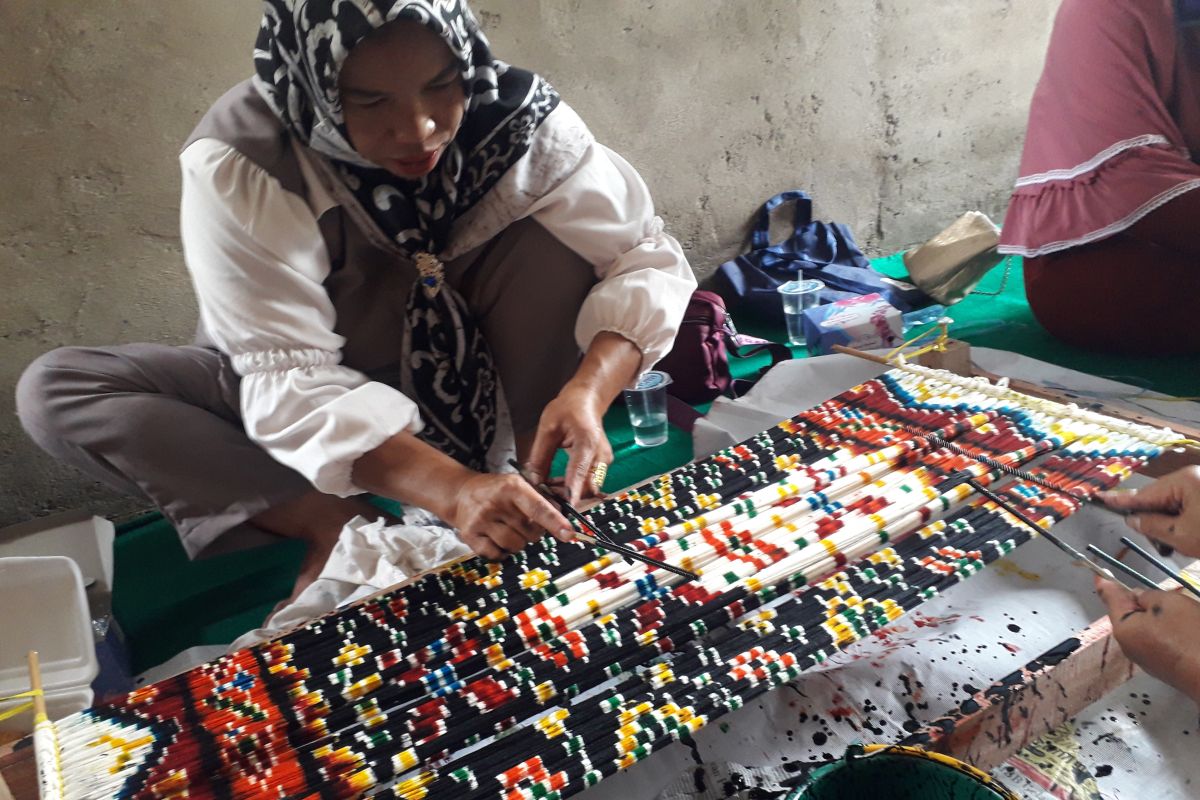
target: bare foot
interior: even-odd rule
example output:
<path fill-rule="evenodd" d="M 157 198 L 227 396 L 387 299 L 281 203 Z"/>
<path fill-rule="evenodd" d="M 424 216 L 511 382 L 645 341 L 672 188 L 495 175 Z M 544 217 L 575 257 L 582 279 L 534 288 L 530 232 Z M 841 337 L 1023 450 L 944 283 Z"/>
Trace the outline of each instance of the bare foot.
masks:
<path fill-rule="evenodd" d="M 307 542 L 308 547 L 291 595 L 284 603 L 289 605 L 309 585 L 318 578 L 334 547 L 345 524 L 358 515 L 372 521 L 383 517 L 391 523 L 399 521 L 361 498 L 342 498 L 313 491 L 285 504 L 269 509 L 249 520 L 251 524 L 277 535 Z"/>

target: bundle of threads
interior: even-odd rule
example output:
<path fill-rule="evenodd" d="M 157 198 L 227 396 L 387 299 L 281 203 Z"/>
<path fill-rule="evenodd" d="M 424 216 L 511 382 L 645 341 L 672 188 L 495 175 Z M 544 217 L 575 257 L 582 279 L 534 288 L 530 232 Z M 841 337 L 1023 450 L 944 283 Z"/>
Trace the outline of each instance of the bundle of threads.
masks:
<path fill-rule="evenodd" d="M 57 723 L 64 797 L 384 798 L 563 798 L 578 792 L 776 687 L 975 573 L 1029 539 L 1032 532 L 964 482 L 971 476 L 1046 527 L 1076 511 L 1082 500 L 1113 486 L 1176 440 L 1172 433 L 1108 419 L 939 371 L 905 365 L 725 450 L 610 499 L 588 513 L 591 523 L 618 541 L 700 575 L 695 582 L 588 546 L 545 538 L 499 564 L 469 559 L 254 648 L 235 653 Z M 1040 484 L 1019 480 L 971 455 L 1030 471 Z"/>

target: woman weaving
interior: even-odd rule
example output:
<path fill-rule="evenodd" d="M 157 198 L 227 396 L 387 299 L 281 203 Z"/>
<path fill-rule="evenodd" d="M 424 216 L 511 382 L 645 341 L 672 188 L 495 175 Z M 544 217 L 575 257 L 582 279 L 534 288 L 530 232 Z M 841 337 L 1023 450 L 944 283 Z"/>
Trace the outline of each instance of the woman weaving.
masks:
<path fill-rule="evenodd" d="M 183 149 L 182 242 L 200 306 L 199 340 L 188 347 L 143 344 L 54 350 L 29 367 L 18 386 L 18 409 L 26 430 L 45 449 L 111 486 L 150 498 L 174 524 L 192 557 L 240 523 L 310 543 L 295 592 L 316 578 L 346 521 L 380 513 L 357 496 L 368 491 L 429 510 L 454 527 L 477 554 L 496 559 L 549 532 L 569 536 L 568 522 L 519 477 L 488 472 L 502 457 L 506 405 L 518 455 L 542 477 L 560 446 L 570 453 L 565 485 L 573 499 L 598 492 L 611 455 L 600 417 L 619 391 L 668 351 L 695 281 L 677 242 L 663 232 L 643 181 L 625 161 L 596 142 L 580 119 L 541 77 L 496 61 L 464 0 L 268 0 L 255 52 L 256 75 L 221 97 L 199 124 Z"/>

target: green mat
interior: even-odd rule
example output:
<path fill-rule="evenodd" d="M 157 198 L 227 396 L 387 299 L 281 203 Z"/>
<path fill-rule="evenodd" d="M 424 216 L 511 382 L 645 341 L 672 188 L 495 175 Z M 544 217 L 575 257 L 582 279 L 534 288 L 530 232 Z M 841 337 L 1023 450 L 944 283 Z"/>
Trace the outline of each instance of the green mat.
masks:
<path fill-rule="evenodd" d="M 114 614 L 123 631 L 130 654 L 131 667 L 135 674 L 161 663 L 188 647 L 206 644 L 224 644 L 261 624 L 276 603 L 289 595 L 303 557 L 304 545 L 298 541 L 282 540 L 276 544 L 196 561 L 189 561 L 172 526 L 156 512 L 119 526 L 114 544 Z"/>
<path fill-rule="evenodd" d="M 129 644 L 133 668 L 137 673 L 164 661 L 191 645 L 226 643 L 260 624 L 277 602 L 289 595 L 302 555 L 302 544 L 292 541 L 189 563 L 171 526 L 155 513 L 119 527 L 115 547 L 114 611 Z M 1050 338 L 1033 318 L 1024 297 L 1024 285 L 1019 258 L 1009 263 L 994 270 L 978 288 L 980 292 L 998 292 L 996 296 L 973 294 L 948 312 L 956 321 L 950 333 L 975 345 L 1014 351 L 1051 363 L 1179 396 L 1200 396 L 1200 378 L 1194 358 L 1128 358 L 1097 355 L 1066 346 Z M 607 490 L 628 486 L 688 462 L 692 455 L 690 435 L 671 426 L 667 443 L 654 448 L 637 447 L 623 406 L 611 408 L 604 421 L 615 456 L 606 484 Z M 753 320 L 737 320 L 743 331 L 782 342 L 784 332 L 754 325 Z M 896 278 L 905 274 L 898 255 L 876 260 L 875 267 Z M 766 355 L 740 362 L 735 368 L 739 376 L 751 375 L 767 363 Z M 566 464 L 562 453 L 555 463 L 559 475 Z"/>
<path fill-rule="evenodd" d="M 1004 287 L 997 297 L 974 293 L 948 310 L 955 322 L 950 331 L 951 335 L 977 346 L 1006 350 L 1079 371 L 1116 380 L 1173 396 L 1192 397 L 1200 395 L 1200 363 L 1195 357 L 1159 357 L 1109 356 L 1071 347 L 1052 338 L 1035 320 L 1025 298 L 1025 288 L 1021 259 L 1012 257 L 991 272 L 977 288 L 978 292 L 995 292 Z M 907 276 L 900 253 L 872 261 L 877 270 L 893 277 Z"/>

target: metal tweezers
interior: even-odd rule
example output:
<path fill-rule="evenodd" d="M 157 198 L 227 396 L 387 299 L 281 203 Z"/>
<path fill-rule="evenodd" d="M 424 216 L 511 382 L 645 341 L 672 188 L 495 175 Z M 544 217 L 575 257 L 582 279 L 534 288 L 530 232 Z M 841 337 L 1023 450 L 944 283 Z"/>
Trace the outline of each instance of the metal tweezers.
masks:
<path fill-rule="evenodd" d="M 1002 497 L 991 491 L 973 478 L 963 480 L 982 496 L 1004 509 L 1022 523 L 1038 533 L 1072 558 L 1082 563 L 1098 575 L 1109 580 L 1115 580 L 1113 573 L 1099 565 L 1052 533 L 1043 528 Z M 1127 537 L 1120 537 L 1122 543 L 1195 596 L 1200 599 L 1200 588 L 1166 563 L 1158 559 Z M 1152 589 L 1160 589 L 1159 585 L 1144 575 L 1092 543 L 1086 547 L 1089 552 L 1142 585 Z"/>
<path fill-rule="evenodd" d="M 564 498 L 554 492 L 544 483 L 533 481 L 530 475 L 513 459 L 508 460 L 511 467 L 544 498 L 557 508 L 572 524 L 579 539 L 587 543 L 619 554 L 623 556 L 672 573 L 689 580 L 698 580 L 700 576 L 695 573 L 653 558 L 635 549 L 614 541 L 596 528 Z"/>

